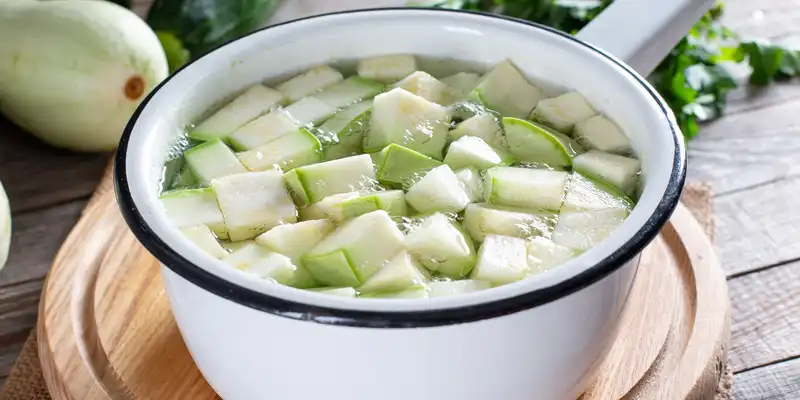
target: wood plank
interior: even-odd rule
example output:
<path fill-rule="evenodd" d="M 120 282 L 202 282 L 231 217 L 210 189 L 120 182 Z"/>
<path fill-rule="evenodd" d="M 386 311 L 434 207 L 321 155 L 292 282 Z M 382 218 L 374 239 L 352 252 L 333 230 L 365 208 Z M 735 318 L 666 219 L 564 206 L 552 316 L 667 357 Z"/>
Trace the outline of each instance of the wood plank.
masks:
<path fill-rule="evenodd" d="M 710 182 L 718 196 L 800 174 L 800 167 L 795 160 L 800 149 L 800 127 L 795 119 L 796 111 L 800 106 L 800 98 L 774 106 L 728 116 L 721 119 L 704 128 L 698 137 L 690 142 L 688 151 L 689 159 L 689 179 Z"/>
<path fill-rule="evenodd" d="M 0 377 L 7 376 L 31 330 L 35 326 L 37 316 L 39 299 L 43 284 L 43 280 L 38 280 L 0 288 Z"/>
<path fill-rule="evenodd" d="M 800 191 L 800 176 L 789 179 L 767 184 L 746 191 L 733 193 L 715 200 L 717 247 L 722 264 L 728 275 L 740 274 L 767 266 L 800 259 L 800 243 L 797 239 L 800 235 L 800 215 L 797 211 L 797 196 Z"/>
<path fill-rule="evenodd" d="M 755 368 L 789 358 L 800 356 L 800 262 L 790 264 L 739 277 L 728 282 L 732 308 L 732 334 L 729 354 L 732 370 L 736 372 Z"/>
<path fill-rule="evenodd" d="M 49 269 L 53 258 L 64 239 L 76 222 L 86 202 L 85 200 L 78 200 L 56 207 L 40 211 L 17 214 L 13 217 L 13 222 L 11 249 L 8 263 L 0 272 L 0 287 L 8 286 L 27 281 L 43 279 Z"/>
<path fill-rule="evenodd" d="M 30 135 L 23 132 L 9 121 L 0 116 L 0 180 L 8 194 L 13 212 L 18 213 L 63 203 L 89 196 L 94 189 L 107 163 L 109 154 L 90 154 L 76 153 L 47 146 Z"/>
<path fill-rule="evenodd" d="M 797 23 L 800 18 L 800 0 L 727 0 L 724 15 L 722 20 L 724 24 L 743 36 L 748 37 L 773 38 L 800 32 L 800 27 Z"/>
<path fill-rule="evenodd" d="M 787 400 L 800 398 L 800 359 L 795 359 L 753 370 L 735 375 L 733 382 L 733 399 L 772 400 Z"/>

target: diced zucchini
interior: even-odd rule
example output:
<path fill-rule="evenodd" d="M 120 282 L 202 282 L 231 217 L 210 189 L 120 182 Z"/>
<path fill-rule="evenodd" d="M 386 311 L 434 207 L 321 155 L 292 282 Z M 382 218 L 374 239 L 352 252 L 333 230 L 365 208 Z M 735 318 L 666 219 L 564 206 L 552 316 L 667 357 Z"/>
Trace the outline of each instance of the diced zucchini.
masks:
<path fill-rule="evenodd" d="M 531 114 L 530 119 L 541 123 L 561 132 L 571 132 L 576 123 L 590 118 L 596 114 L 596 112 L 585 98 L 579 92 L 571 92 L 552 98 L 541 100 Z"/>
<path fill-rule="evenodd" d="M 290 102 L 294 102 L 300 99 L 323 89 L 343 80 L 343 75 L 338 71 L 326 65 L 313 68 L 286 81 L 276 86 L 276 89 L 283 93 Z"/>
<path fill-rule="evenodd" d="M 423 154 L 397 144 L 390 144 L 378 153 L 376 153 L 375 162 L 377 169 L 376 175 L 379 182 L 397 187 L 408 188 L 423 176 L 429 171 L 434 168 L 443 165 L 440 161 L 431 158 Z"/>
<path fill-rule="evenodd" d="M 480 201 L 483 197 L 483 181 L 479 172 L 474 168 L 464 168 L 454 172 L 465 188 L 471 202 Z"/>
<path fill-rule="evenodd" d="M 333 231 L 334 225 L 330 220 L 320 219 L 276 226 L 255 239 L 256 243 L 271 250 L 289 257 L 297 268 L 293 277 L 287 284 L 297 288 L 310 288 L 319 286 L 319 284 L 301 262 L 301 256 L 308 252 L 323 238 Z"/>
<path fill-rule="evenodd" d="M 295 168 L 286 175 L 285 181 L 295 202 L 300 206 L 318 201 L 330 195 L 354 191 L 369 187 L 375 183 L 375 173 L 371 157 L 365 154 L 343 158 Z"/>
<path fill-rule="evenodd" d="M 523 210 L 515 208 L 499 206 L 483 203 L 468 204 L 464 214 L 463 226 L 474 240 L 480 242 L 484 240 L 487 235 L 499 235 L 523 238 L 534 236 L 549 236 L 556 222 L 557 212 Z"/>
<path fill-rule="evenodd" d="M 194 174 L 188 166 L 184 164 L 175 178 L 172 183 L 172 188 L 186 188 L 197 185 L 197 179 Z"/>
<path fill-rule="evenodd" d="M 487 289 L 491 287 L 490 282 L 471 279 L 464 279 L 464 280 L 428 282 L 428 297 L 432 298 L 437 297 L 446 297 L 468 293 Z"/>
<path fill-rule="evenodd" d="M 308 290 L 329 295 L 344 297 L 349 297 L 353 298 L 357 297 L 357 293 L 355 289 L 351 287 L 343 287 L 337 288 L 323 287 L 321 288 L 312 288 Z"/>
<path fill-rule="evenodd" d="M 558 210 L 561 206 L 564 194 L 566 181 L 568 176 L 568 172 L 514 167 L 494 167 L 487 170 L 484 179 L 484 197 L 488 203 L 520 208 L 533 209 Z"/>
<path fill-rule="evenodd" d="M 566 186 L 566 193 L 563 204 L 561 209 L 570 211 L 581 210 L 597 210 L 615 208 L 631 209 L 635 203 L 615 187 L 605 182 L 585 177 L 578 173 L 573 171 L 568 180 Z"/>
<path fill-rule="evenodd" d="M 447 85 L 437 79 L 426 72 L 420 71 L 415 71 L 395 84 L 394 87 L 401 88 L 411 93 L 421 97 L 431 102 L 443 105 L 450 104 L 454 99 Z"/>
<path fill-rule="evenodd" d="M 251 243 L 242 247 L 236 251 L 227 255 L 222 260 L 235 268 L 265 279 L 271 279 L 282 284 L 287 284 L 291 282 L 295 274 L 296 268 L 288 257 L 271 251 L 255 243 Z"/>
<path fill-rule="evenodd" d="M 629 196 L 635 192 L 639 177 L 641 163 L 638 159 L 602 152 L 595 150 L 591 150 L 574 158 L 574 170 L 587 176 L 605 181 L 616 187 Z"/>
<path fill-rule="evenodd" d="M 363 78 L 369 79 L 385 83 L 391 83 L 396 82 L 417 70 L 417 63 L 414 56 L 405 54 L 395 54 L 375 57 L 360 60 L 357 66 L 358 75 Z"/>
<path fill-rule="evenodd" d="M 458 98 L 462 98 L 470 93 L 478 84 L 481 76 L 475 73 L 460 72 L 444 78 L 441 81 L 449 87 L 456 93 Z"/>
<path fill-rule="evenodd" d="M 276 170 L 261 171 L 232 175 L 212 180 L 211 185 L 223 215 L 230 240 L 236 241 L 254 238 L 274 226 L 285 223 L 292 223 L 297 221 L 297 210 L 283 184 L 281 171 Z"/>
<path fill-rule="evenodd" d="M 381 292 L 368 293 L 358 297 L 368 299 L 370 298 L 395 299 L 416 299 L 427 298 L 428 296 L 427 288 L 423 285 L 416 285 L 399 291 Z"/>
<path fill-rule="evenodd" d="M 230 134 L 229 140 L 232 147 L 238 151 L 248 150 L 267 143 L 285 135 L 296 131 L 299 127 L 296 121 L 287 114 L 284 109 L 279 109 L 255 119 L 240 127 Z"/>
<path fill-rule="evenodd" d="M 242 241 L 233 242 L 227 241 L 221 241 L 220 243 L 223 248 L 230 253 L 234 252 L 240 249 L 245 246 L 256 242 L 253 240 L 246 240 Z"/>
<path fill-rule="evenodd" d="M 542 237 L 532 237 L 527 242 L 527 259 L 529 270 L 529 274 L 535 274 L 543 272 L 558 266 L 570 260 L 576 255 L 574 251 L 566 247 L 558 245 L 549 239 Z"/>
<path fill-rule="evenodd" d="M 410 232 L 406 237 L 406 248 L 423 266 L 432 271 L 438 272 L 454 279 L 458 279 L 468 274 L 475 265 L 476 258 L 474 245 L 471 239 L 456 222 L 450 221 L 444 214 L 436 213 L 425 218 L 420 226 Z"/>
<path fill-rule="evenodd" d="M 493 148 L 480 138 L 472 136 L 464 136 L 450 144 L 443 162 L 455 170 L 467 167 L 475 167 L 479 169 L 487 169 L 494 166 L 509 165 L 514 162 L 514 157 L 509 153 L 503 150 Z"/>
<path fill-rule="evenodd" d="M 190 169 L 195 177 L 202 183 L 207 183 L 214 179 L 234 174 L 246 172 L 248 170 L 242 164 L 231 149 L 226 146 L 220 139 L 212 139 L 186 151 L 184 157 L 187 165 Z"/>
<path fill-rule="evenodd" d="M 181 228 L 199 225 L 204 225 L 209 227 L 219 238 L 224 239 L 228 237 L 223 216 L 214 193 L 211 188 L 201 188 L 199 189 L 186 189 L 166 192 L 161 195 L 160 199 L 170 220 L 176 227 Z"/>
<path fill-rule="evenodd" d="M 579 251 L 586 251 L 599 243 L 612 233 L 618 226 L 622 224 L 629 213 L 627 209 L 614 208 L 614 209 L 576 211 L 562 210 L 552 236 L 553 243 Z"/>
<path fill-rule="evenodd" d="M 595 149 L 604 152 L 622 155 L 626 155 L 632 152 L 631 144 L 629 139 L 619 128 L 616 124 L 602 115 L 598 115 L 578 123 L 574 126 L 574 135 L 579 143 L 586 148 Z"/>
<path fill-rule="evenodd" d="M 255 242 L 271 250 L 282 254 L 294 260 L 299 260 L 301 256 L 308 252 L 320 241 L 334 230 L 334 224 L 329 220 L 323 219 L 298 222 L 293 224 L 286 224 L 275 226 L 268 231 L 256 237 Z"/>
<path fill-rule="evenodd" d="M 216 237 L 206 225 L 195 225 L 180 229 L 185 236 L 202 250 L 213 257 L 220 259 L 227 256 L 228 252 L 220 245 Z"/>
<path fill-rule="evenodd" d="M 458 139 L 464 136 L 471 136 L 478 137 L 484 140 L 487 144 L 498 147 L 503 147 L 505 144 L 502 135 L 502 130 L 499 119 L 494 114 L 487 112 L 483 112 L 475 115 L 459 123 L 449 134 L 452 139 Z"/>
<path fill-rule="evenodd" d="M 470 197 L 465 188 L 450 167 L 446 165 L 442 165 L 431 170 L 420 180 L 413 185 L 406 193 L 406 200 L 417 212 L 425 214 L 437 211 L 446 213 L 453 212 L 458 212 L 464 209 L 470 201 Z"/>
<path fill-rule="evenodd" d="M 495 285 L 501 285 L 521 280 L 528 274 L 529 268 L 527 261 L 527 245 L 525 240 L 519 238 L 499 235 L 487 235 L 478 252 L 478 259 L 477 264 L 471 276 L 472 279 L 487 281 Z"/>
<path fill-rule="evenodd" d="M 539 162 L 555 167 L 570 166 L 573 158 L 584 150 L 575 141 L 564 135 L 531 122 L 514 118 L 503 118 L 503 122 L 509 151 L 522 161 Z"/>
<path fill-rule="evenodd" d="M 308 205 L 299 209 L 299 215 L 301 220 L 329 219 L 335 222 L 339 222 L 346 219 L 342 206 L 345 201 L 352 199 L 357 199 L 361 194 L 356 191 L 343 193 L 328 196 L 317 202 Z"/>
<path fill-rule="evenodd" d="M 284 111 L 290 118 L 294 120 L 297 126 L 305 126 L 318 124 L 326 120 L 335 114 L 337 109 L 314 97 L 306 97 L 286 107 Z"/>
<path fill-rule="evenodd" d="M 261 171 L 276 167 L 287 170 L 321 161 L 322 155 L 321 144 L 315 135 L 302 127 L 294 133 L 290 133 L 268 143 L 236 155 L 249 171 Z"/>
<path fill-rule="evenodd" d="M 329 286 L 359 286 L 376 273 L 383 265 L 400 251 L 403 245 L 403 235 L 389 215 L 384 210 L 378 210 L 360 216 L 345 223 L 317 244 L 311 251 L 301 258 L 305 266 L 319 282 Z"/>
<path fill-rule="evenodd" d="M 280 92 L 262 85 L 258 84 L 249 88 L 232 101 L 221 108 L 190 131 L 188 135 L 190 139 L 205 141 L 217 138 L 225 140 L 229 134 L 239 127 L 281 105 L 285 96 Z"/>
<path fill-rule="evenodd" d="M 357 103 L 344 109 L 329 119 L 319 127 L 320 139 L 323 144 L 323 159 L 327 161 L 355 155 L 362 153 L 362 145 L 364 136 L 369 128 L 369 118 L 372 106 L 372 101 L 366 101 Z"/>
<path fill-rule="evenodd" d="M 339 109 L 373 97 L 383 91 L 385 86 L 381 83 L 356 76 L 352 76 L 342 81 L 327 88 L 313 97 L 320 100 L 334 108 Z"/>
<path fill-rule="evenodd" d="M 383 191 L 368 193 L 355 198 L 348 198 L 341 203 L 341 208 L 344 218 L 354 218 L 372 211 L 379 210 L 385 210 L 391 217 L 406 216 L 408 213 L 405 197 L 405 193 L 401 190 L 391 190 L 387 191 Z"/>
<path fill-rule="evenodd" d="M 473 91 L 471 95 L 488 108 L 495 110 L 504 116 L 519 118 L 527 118 L 530 113 L 545 96 L 542 90 L 531 84 L 508 59 L 499 64 L 491 71 L 482 77 L 481 81 Z"/>
<path fill-rule="evenodd" d="M 399 144 L 414 150 L 438 160 L 442 159 L 442 151 L 446 143 L 450 120 L 450 115 L 446 108 L 400 88 L 396 88 L 388 92 L 376 96 L 373 102 L 373 109 L 371 115 L 371 125 L 363 146 L 366 152 L 372 152 L 380 150 L 392 143 Z"/>
<path fill-rule="evenodd" d="M 357 289 L 360 293 L 385 292 L 397 291 L 423 283 L 426 279 L 419 264 L 411 258 L 411 256 L 405 250 L 401 250 L 397 255 L 371 277 L 361 286 Z"/>

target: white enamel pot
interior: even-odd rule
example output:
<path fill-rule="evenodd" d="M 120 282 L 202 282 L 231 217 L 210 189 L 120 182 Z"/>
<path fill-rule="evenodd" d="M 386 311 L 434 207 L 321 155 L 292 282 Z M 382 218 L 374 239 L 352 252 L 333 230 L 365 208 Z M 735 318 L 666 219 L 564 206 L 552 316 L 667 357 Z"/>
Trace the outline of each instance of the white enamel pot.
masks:
<path fill-rule="evenodd" d="M 273 399 L 278 400 L 487 400 L 575 399 L 585 387 L 609 342 L 637 270 L 640 251 L 656 236 L 678 202 L 685 174 L 683 138 L 667 105 L 639 74 L 647 74 L 712 4 L 713 0 L 618 0 L 576 37 L 537 25 L 499 16 L 455 11 L 396 8 L 326 14 L 272 26 L 224 45 L 172 75 L 149 95 L 133 116 L 122 138 L 116 162 L 117 196 L 127 222 L 141 243 L 163 263 L 162 271 L 172 309 L 184 339 L 199 369 L 221 397 L 231 400 Z M 490 66 L 508 57 L 534 81 L 544 80 L 579 90 L 591 103 L 622 126 L 643 162 L 643 189 L 638 203 L 624 224 L 602 243 L 560 267 L 518 283 L 449 298 L 392 300 L 339 298 L 256 280 L 201 252 L 171 226 L 158 200 L 159 180 L 167 152 L 185 126 L 216 103 L 251 84 L 332 60 L 361 58 L 391 53 L 410 53 L 429 57 L 458 59 Z"/>

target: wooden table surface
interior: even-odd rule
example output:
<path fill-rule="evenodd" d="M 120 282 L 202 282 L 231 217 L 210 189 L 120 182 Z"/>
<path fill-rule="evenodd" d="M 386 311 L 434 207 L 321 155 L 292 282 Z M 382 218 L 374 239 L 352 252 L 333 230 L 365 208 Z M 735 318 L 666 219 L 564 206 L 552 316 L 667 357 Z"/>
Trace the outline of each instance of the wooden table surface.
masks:
<path fill-rule="evenodd" d="M 689 180 L 709 182 L 715 190 L 717 250 L 729 279 L 732 308 L 732 341 L 730 361 L 735 373 L 734 394 L 737 399 L 800 399 L 800 219 L 800 165 L 800 83 L 790 83 L 754 91 L 742 89 L 731 95 L 728 114 L 720 120 L 703 128 L 701 135 L 689 144 Z M 36 318 L 39 292 L 53 256 L 78 217 L 107 163 L 108 154 L 77 154 L 46 147 L 0 117 L 0 177 L 10 197 L 13 216 L 13 237 L 9 263 L 0 273 L 0 384 L 7 375 Z M 800 0 L 729 0 L 725 19 L 727 24 L 742 35 L 766 38 L 786 43 L 800 44 Z"/>

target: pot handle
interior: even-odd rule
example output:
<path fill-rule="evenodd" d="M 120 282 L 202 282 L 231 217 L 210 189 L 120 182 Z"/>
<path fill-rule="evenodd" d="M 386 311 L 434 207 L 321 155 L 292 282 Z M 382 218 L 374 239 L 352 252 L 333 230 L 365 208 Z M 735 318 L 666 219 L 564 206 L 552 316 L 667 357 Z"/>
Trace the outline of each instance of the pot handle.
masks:
<path fill-rule="evenodd" d="M 606 51 L 625 62 L 642 76 L 647 76 L 653 71 L 669 52 L 689 31 L 692 26 L 714 5 L 716 0 L 614 0 L 599 16 L 593 20 L 578 33 L 577 37 Z"/>

